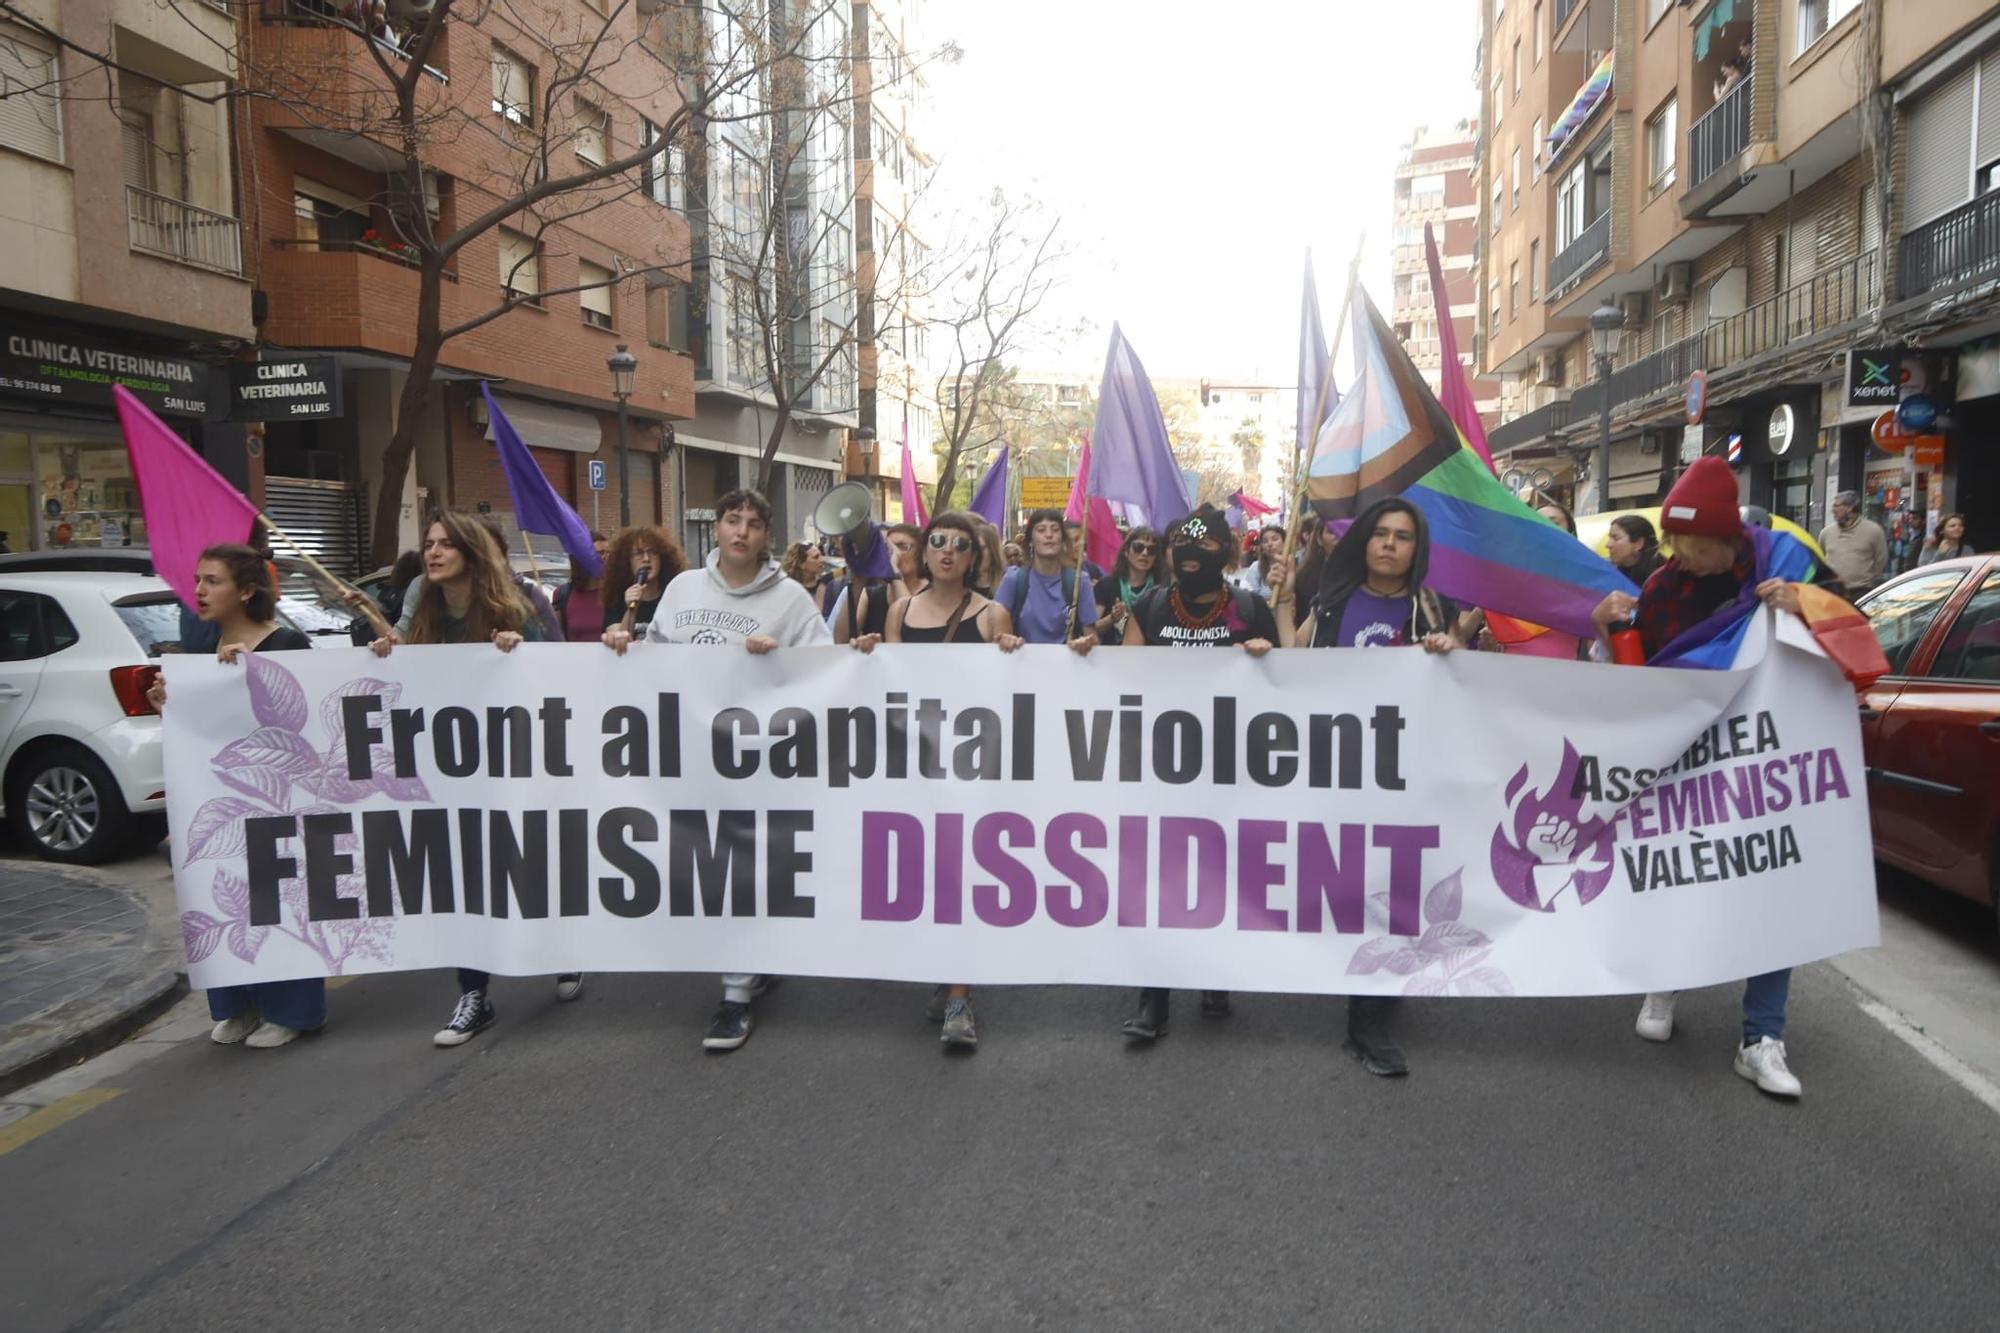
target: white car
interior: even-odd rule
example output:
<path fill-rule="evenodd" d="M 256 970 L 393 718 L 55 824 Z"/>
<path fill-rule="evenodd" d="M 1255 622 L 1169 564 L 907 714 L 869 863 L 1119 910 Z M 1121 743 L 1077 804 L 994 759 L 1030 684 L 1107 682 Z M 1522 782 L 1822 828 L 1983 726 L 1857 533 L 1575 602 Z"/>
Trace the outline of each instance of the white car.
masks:
<path fill-rule="evenodd" d="M 146 697 L 163 646 L 178 648 L 180 607 L 168 586 L 157 577 L 121 572 L 74 571 L 8 573 L 0 569 L 0 795 L 16 838 L 45 858 L 62 862 L 97 863 L 130 848 L 140 834 L 163 835 L 165 802 L 160 718 Z"/>

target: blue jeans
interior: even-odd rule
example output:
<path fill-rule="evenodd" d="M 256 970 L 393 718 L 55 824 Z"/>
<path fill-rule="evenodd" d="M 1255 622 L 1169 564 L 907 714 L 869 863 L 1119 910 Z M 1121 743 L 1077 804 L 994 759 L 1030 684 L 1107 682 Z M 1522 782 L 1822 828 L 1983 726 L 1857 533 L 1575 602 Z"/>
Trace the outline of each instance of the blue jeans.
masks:
<path fill-rule="evenodd" d="M 257 983 L 209 989 L 207 994 L 212 1020 L 225 1021 L 252 1009 L 256 1009 L 264 1021 L 303 1031 L 315 1030 L 325 1025 L 327 1014 L 325 980 L 317 978 Z"/>
<path fill-rule="evenodd" d="M 1785 969 L 1748 978 L 1745 984 L 1743 1003 L 1743 1040 L 1746 1046 L 1766 1037 L 1782 1041 L 1791 970 Z"/>

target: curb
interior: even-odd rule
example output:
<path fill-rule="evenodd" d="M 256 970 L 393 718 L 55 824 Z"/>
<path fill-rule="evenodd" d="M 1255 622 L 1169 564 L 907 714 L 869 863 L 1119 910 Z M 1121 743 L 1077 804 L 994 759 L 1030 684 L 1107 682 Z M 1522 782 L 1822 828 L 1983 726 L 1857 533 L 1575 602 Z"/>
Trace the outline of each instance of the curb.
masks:
<path fill-rule="evenodd" d="M 0 1072 L 0 1098 L 116 1046 L 164 1012 L 188 992 L 185 975 L 173 967 L 166 967 L 126 985 L 106 1002 L 111 1012 L 101 1023 L 62 1034 L 48 1048 L 28 1055 L 22 1062 Z"/>

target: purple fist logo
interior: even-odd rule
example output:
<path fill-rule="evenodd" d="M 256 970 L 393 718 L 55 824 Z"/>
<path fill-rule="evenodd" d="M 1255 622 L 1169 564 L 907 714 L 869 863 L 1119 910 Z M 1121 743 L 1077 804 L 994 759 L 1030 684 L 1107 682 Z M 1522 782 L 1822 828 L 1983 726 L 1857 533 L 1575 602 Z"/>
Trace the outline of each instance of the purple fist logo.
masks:
<path fill-rule="evenodd" d="M 1506 787 L 1507 816 L 1493 834 L 1490 863 L 1496 881 L 1506 897 L 1522 906 L 1545 912 L 1554 911 L 1556 899 L 1573 887 L 1577 904 L 1589 904 L 1609 883 L 1613 869 L 1612 850 L 1615 828 L 1612 821 L 1600 818 L 1582 819 L 1582 797 L 1575 791 L 1581 757 L 1566 739 L 1560 766 L 1551 785 L 1543 791 L 1529 787 L 1529 768 L 1523 764 Z"/>

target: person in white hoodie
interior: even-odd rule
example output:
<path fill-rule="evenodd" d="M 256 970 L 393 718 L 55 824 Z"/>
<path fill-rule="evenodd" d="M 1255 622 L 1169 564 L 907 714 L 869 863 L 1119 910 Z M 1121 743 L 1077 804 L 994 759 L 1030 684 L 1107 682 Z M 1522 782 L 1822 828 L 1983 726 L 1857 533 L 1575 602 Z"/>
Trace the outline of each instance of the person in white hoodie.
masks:
<path fill-rule="evenodd" d="M 729 492 L 716 503 L 716 544 L 702 568 L 686 570 L 670 582 L 644 635 L 649 642 L 737 645 L 756 655 L 778 648 L 832 643 L 832 637 L 810 596 L 797 581 L 785 576 L 769 552 L 771 509 L 763 494 L 747 489 Z M 752 1027 L 751 1003 L 768 985 L 767 977 L 751 974 L 724 974 L 724 997 L 703 1038 L 705 1050 L 732 1051 L 746 1043 Z M 605 630 L 602 642 L 623 656 L 634 636 L 620 623 Z"/>

